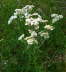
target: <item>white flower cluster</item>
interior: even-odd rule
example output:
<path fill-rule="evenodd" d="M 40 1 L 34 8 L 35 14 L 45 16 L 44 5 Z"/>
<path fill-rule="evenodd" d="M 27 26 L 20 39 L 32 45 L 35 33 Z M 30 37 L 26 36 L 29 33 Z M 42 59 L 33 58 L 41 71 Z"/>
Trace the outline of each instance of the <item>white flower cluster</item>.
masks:
<path fill-rule="evenodd" d="M 63 18 L 63 15 L 53 14 L 51 14 L 51 16 L 53 19 L 52 18 L 52 23 L 54 23 L 58 21 Z"/>
<path fill-rule="evenodd" d="M 47 22 L 49 20 L 43 20 L 41 16 L 37 13 L 35 13 L 31 14 L 27 19 L 26 17 L 26 24 L 24 25 L 32 25 L 30 26 L 35 25 L 35 26 L 40 24 L 38 23 L 40 22 Z M 33 16 L 37 16 L 37 18 L 33 18 Z"/>
<path fill-rule="evenodd" d="M 23 18 L 23 14 L 26 18 L 27 17 L 29 12 L 31 11 L 34 6 L 32 5 L 27 5 L 21 9 L 15 9 L 15 11 L 13 15 L 9 18 L 8 23 L 9 24 L 11 24 L 12 21 L 17 18 L 18 15 L 21 15 L 20 18 Z"/>
<path fill-rule="evenodd" d="M 44 28 L 48 30 L 53 30 L 55 28 L 53 26 L 49 25 L 45 25 Z"/>
<path fill-rule="evenodd" d="M 25 26 L 27 26 L 29 28 L 27 30 L 29 34 L 29 36 L 26 36 L 25 34 L 22 34 L 20 37 L 18 37 L 18 40 L 25 40 L 28 43 L 28 45 L 31 45 L 35 43 L 38 44 L 39 41 L 37 39 L 40 36 L 40 38 L 45 38 L 46 39 L 49 38 L 49 32 L 48 31 L 51 31 L 54 30 L 54 27 L 52 25 L 49 25 L 47 24 L 48 20 L 42 19 L 41 15 L 38 14 L 38 13 L 35 12 L 35 13 L 31 13 L 32 10 L 34 6 L 33 5 L 26 5 L 25 7 L 22 8 L 22 9 L 16 9 L 14 14 L 13 14 L 13 16 L 10 17 L 10 19 L 8 20 L 8 24 L 11 24 L 12 21 L 15 19 L 18 18 L 19 15 L 19 18 L 21 18 L 22 19 L 24 17 L 25 18 Z M 53 18 L 52 23 L 53 23 L 64 17 L 60 15 L 54 14 L 51 15 L 52 18 Z M 41 30 L 41 28 L 44 28 Z M 57 18 L 57 19 L 56 18 Z M 55 19 L 56 19 L 56 20 Z"/>

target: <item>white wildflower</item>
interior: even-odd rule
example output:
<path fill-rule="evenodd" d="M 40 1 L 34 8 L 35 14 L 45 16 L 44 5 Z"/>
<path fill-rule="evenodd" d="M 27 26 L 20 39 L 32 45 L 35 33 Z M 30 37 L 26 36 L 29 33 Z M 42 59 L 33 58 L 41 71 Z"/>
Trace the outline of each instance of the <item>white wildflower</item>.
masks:
<path fill-rule="evenodd" d="M 37 33 L 34 31 L 31 32 L 31 37 L 37 37 Z"/>
<path fill-rule="evenodd" d="M 15 12 L 18 14 L 25 14 L 23 15 L 27 16 L 29 12 L 34 6 L 32 5 L 27 5 L 21 9 L 15 9 Z"/>
<path fill-rule="evenodd" d="M 44 28 L 48 30 L 54 30 L 54 27 L 50 25 L 45 25 Z"/>
<path fill-rule="evenodd" d="M 53 20 L 52 18 L 52 23 L 58 22 L 57 21 L 57 19 L 55 17 Z"/>
<path fill-rule="evenodd" d="M 53 16 L 52 23 L 54 23 L 58 21 L 63 18 L 63 15 L 53 14 L 51 16 L 52 18 Z"/>
<path fill-rule="evenodd" d="M 32 9 L 34 6 L 32 5 L 26 5 L 26 6 L 22 8 L 22 14 L 24 14 L 26 18 L 27 14 L 29 14 L 29 13 Z"/>
<path fill-rule="evenodd" d="M 15 12 L 14 15 L 15 16 L 17 16 L 19 14 Z"/>
<path fill-rule="evenodd" d="M 48 20 L 42 20 L 43 24 L 44 23 L 48 22 Z"/>
<path fill-rule="evenodd" d="M 24 38 L 24 34 L 22 34 L 19 38 L 18 36 L 18 40 L 22 40 Z"/>
<path fill-rule="evenodd" d="M 33 44 L 33 39 L 28 39 L 27 42 L 29 44 Z"/>
<path fill-rule="evenodd" d="M 38 44 L 38 41 L 34 39 L 28 39 L 27 42 L 30 46 L 31 45 L 35 43 Z"/>
<path fill-rule="evenodd" d="M 37 22 L 47 22 L 49 20 L 43 20 L 41 16 L 37 13 L 34 13 L 30 16 Z M 37 16 L 37 18 L 33 18 L 32 16 Z"/>
<path fill-rule="evenodd" d="M 26 20 L 26 24 L 24 25 L 31 25 L 32 19 L 28 18 Z"/>
<path fill-rule="evenodd" d="M 31 10 L 32 10 L 34 6 L 32 5 L 27 5 L 21 9 L 15 9 L 15 11 L 13 15 L 9 18 L 8 23 L 9 24 L 15 19 L 16 19 L 18 16 L 20 20 L 24 18 L 25 20 L 25 25 L 29 25 L 24 27 L 27 27 L 26 31 L 27 30 L 29 32 L 30 36 L 26 37 L 25 37 L 23 33 L 19 38 L 18 36 L 18 40 L 23 40 L 21 39 L 26 40 L 27 44 L 31 45 L 35 43 L 38 44 L 38 43 L 37 39 L 38 35 L 42 38 L 46 39 L 50 37 L 49 36 L 48 30 L 52 30 L 55 28 L 53 26 L 49 25 L 44 25 L 42 24 L 44 28 L 46 31 L 47 32 L 41 31 L 41 27 L 43 27 L 39 24 L 41 23 L 45 23 L 49 21 L 44 19 L 43 19 L 40 14 L 36 13 L 35 12 L 31 14 Z M 52 23 L 54 23 L 59 20 L 63 18 L 63 16 L 61 15 L 55 14 L 51 14 L 52 19 Z M 32 28 L 32 29 L 31 30 L 31 28 Z"/>
<path fill-rule="evenodd" d="M 36 39 L 30 36 L 28 37 L 25 38 L 25 39 L 29 45 L 31 45 L 35 43 L 38 43 L 37 40 L 34 40 Z"/>
<path fill-rule="evenodd" d="M 59 16 L 56 16 L 56 17 L 52 19 L 52 23 L 54 23 L 60 20 Z"/>
<path fill-rule="evenodd" d="M 9 20 L 8 19 L 8 24 L 11 24 L 12 21 L 18 17 L 16 16 L 11 16 Z"/>
<path fill-rule="evenodd" d="M 62 19 L 63 17 L 63 15 L 59 15 L 59 18 Z"/>
<path fill-rule="evenodd" d="M 27 6 L 23 7 L 23 9 L 30 10 L 35 6 L 32 5 L 25 5 Z"/>
<path fill-rule="evenodd" d="M 28 19 L 31 17 L 31 14 L 27 14 L 29 13 L 25 14 L 25 18 Z"/>
<path fill-rule="evenodd" d="M 29 10 L 30 10 L 35 6 L 31 5 L 27 5 L 21 9 L 15 9 L 14 15 L 10 17 L 9 21 L 8 19 L 8 24 L 10 24 L 13 20 L 17 18 L 17 15 L 20 15 L 20 19 L 22 17 L 23 18 L 21 15 L 21 14 L 25 16 L 26 18 L 29 14 Z"/>
<path fill-rule="evenodd" d="M 39 24 L 40 23 L 36 21 L 36 19 L 31 18 L 27 18 L 26 20 L 26 24 L 24 25 L 32 25 L 30 26 L 35 25 Z"/>
<path fill-rule="evenodd" d="M 28 32 L 31 33 L 32 33 L 32 30 L 29 29 Z"/>
<path fill-rule="evenodd" d="M 37 18 L 42 18 L 38 13 L 34 13 L 30 16 L 32 17 L 33 16 L 37 16 Z"/>
<path fill-rule="evenodd" d="M 23 39 L 26 40 L 33 38 L 30 36 L 25 38 Z"/>
<path fill-rule="evenodd" d="M 49 38 L 49 33 L 47 32 L 39 32 L 40 36 L 45 38 L 45 39 Z"/>
<path fill-rule="evenodd" d="M 16 14 L 22 14 L 22 9 L 15 9 Z"/>
<path fill-rule="evenodd" d="M 57 14 L 51 14 L 51 17 L 55 17 L 59 15 Z"/>
<path fill-rule="evenodd" d="M 35 25 L 39 25 L 39 22 L 47 22 L 47 20 L 43 20 L 40 15 L 39 15 L 36 13 L 34 14 L 32 14 L 32 16 L 36 14 L 37 15 L 39 16 L 37 18 L 34 18 L 30 16 L 29 18 L 26 18 L 26 22 L 25 25 L 32 25 L 30 26 Z"/>
<path fill-rule="evenodd" d="M 42 17 L 37 13 L 33 13 L 32 16 L 36 15 L 40 17 Z"/>

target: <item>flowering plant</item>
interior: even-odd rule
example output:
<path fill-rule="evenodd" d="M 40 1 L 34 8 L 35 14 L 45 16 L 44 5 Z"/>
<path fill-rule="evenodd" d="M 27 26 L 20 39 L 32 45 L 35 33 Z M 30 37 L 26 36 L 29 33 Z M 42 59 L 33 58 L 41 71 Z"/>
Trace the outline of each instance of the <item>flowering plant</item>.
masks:
<path fill-rule="evenodd" d="M 19 37 L 18 36 L 18 40 L 25 40 L 29 46 L 30 45 L 31 45 L 35 43 L 35 44 L 39 44 L 40 40 L 39 42 L 39 39 L 44 39 L 42 40 L 49 38 L 49 31 L 51 31 L 55 29 L 55 27 L 51 25 L 54 25 L 52 24 L 63 18 L 63 16 L 61 15 L 55 14 L 51 14 L 52 21 L 50 26 L 49 23 L 48 25 L 49 21 L 45 19 L 42 19 L 41 15 L 36 12 L 33 13 L 31 12 L 34 7 L 33 5 L 27 5 L 21 9 L 15 9 L 15 11 L 13 15 L 9 18 L 8 23 L 8 24 L 12 24 L 10 23 L 15 19 L 19 18 L 21 21 L 21 19 L 25 19 L 25 22 L 24 27 L 28 29 L 25 30 L 28 32 L 28 35 L 25 35 L 25 33 L 23 34 Z"/>
<path fill-rule="evenodd" d="M 47 19 L 43 19 L 42 16 L 39 13 L 33 11 L 34 7 L 33 5 L 26 5 L 25 7 L 22 8 L 22 9 L 15 9 L 15 11 L 13 15 L 9 18 L 8 23 L 10 25 L 14 19 L 15 20 L 15 19 L 19 19 L 22 23 L 23 24 L 23 28 L 22 29 L 23 30 L 23 33 L 18 38 L 19 41 L 22 41 L 23 43 L 25 43 L 26 47 L 28 47 L 26 48 L 28 51 L 25 52 L 28 54 L 28 59 L 29 59 L 29 62 L 32 62 L 32 64 L 34 64 L 35 67 L 37 67 L 38 69 L 37 69 L 38 71 L 37 72 L 41 72 L 41 70 L 40 67 L 43 67 L 39 65 L 38 65 L 37 60 L 39 58 L 37 56 L 39 55 L 37 53 L 39 53 L 40 50 L 39 50 L 39 47 L 43 44 L 44 40 L 48 39 L 50 36 L 49 35 L 52 30 L 54 30 L 56 28 L 52 25 L 55 24 L 58 21 L 64 17 L 62 15 L 58 15 L 58 14 L 52 14 L 50 15 L 51 16 L 51 21 L 47 20 Z M 33 46 L 33 48 L 30 48 L 31 46 Z M 27 49 L 27 48 L 30 48 L 30 49 Z M 38 48 L 36 48 L 38 46 Z M 37 66 L 39 66 L 39 68 Z M 40 69 L 40 71 L 39 70 Z M 23 22 L 22 21 L 23 21 Z M 37 56 L 36 56 L 37 55 Z"/>

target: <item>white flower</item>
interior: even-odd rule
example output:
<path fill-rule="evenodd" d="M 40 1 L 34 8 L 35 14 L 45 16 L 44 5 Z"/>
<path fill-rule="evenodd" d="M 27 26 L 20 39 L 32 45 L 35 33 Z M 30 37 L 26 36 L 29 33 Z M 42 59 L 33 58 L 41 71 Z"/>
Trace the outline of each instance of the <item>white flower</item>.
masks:
<path fill-rule="evenodd" d="M 49 21 L 47 20 L 42 20 L 41 22 L 45 23 Z"/>
<path fill-rule="evenodd" d="M 22 14 L 22 9 L 15 9 L 15 12 L 18 14 Z"/>
<path fill-rule="evenodd" d="M 16 16 L 11 16 L 9 20 L 8 19 L 8 24 L 11 24 L 12 21 L 18 17 Z"/>
<path fill-rule="evenodd" d="M 32 33 L 32 30 L 29 29 L 29 31 L 28 29 L 29 33 Z"/>
<path fill-rule="evenodd" d="M 57 14 L 51 14 L 51 17 L 55 17 L 59 15 Z"/>
<path fill-rule="evenodd" d="M 23 9 L 30 10 L 35 6 L 32 5 L 25 5 L 27 6 L 23 7 Z"/>
<path fill-rule="evenodd" d="M 31 45 L 35 43 L 38 44 L 37 40 L 34 40 L 36 39 L 30 36 L 28 37 L 25 38 L 25 39 L 29 45 Z"/>
<path fill-rule="evenodd" d="M 31 25 L 32 19 L 28 18 L 26 20 L 26 24 L 24 25 Z"/>
<path fill-rule="evenodd" d="M 35 20 L 33 21 L 32 21 L 31 25 L 39 25 L 39 22 Z"/>
<path fill-rule="evenodd" d="M 30 26 L 35 25 L 39 24 L 40 23 L 35 20 L 36 19 L 31 18 L 27 18 L 26 20 L 26 24 L 24 25 L 32 25 Z"/>
<path fill-rule="evenodd" d="M 24 34 L 22 34 L 19 38 L 18 36 L 18 40 L 22 40 L 24 38 Z"/>
<path fill-rule="evenodd" d="M 38 17 L 42 17 L 37 13 L 33 13 L 31 16 L 37 15 Z"/>
<path fill-rule="evenodd" d="M 44 28 L 48 30 L 54 30 L 54 27 L 50 25 L 45 25 Z"/>
<path fill-rule="evenodd" d="M 33 39 L 28 39 L 27 42 L 30 46 L 31 45 L 35 43 L 38 44 L 37 40 Z"/>
<path fill-rule="evenodd" d="M 34 31 L 31 32 L 31 37 L 37 37 L 37 33 Z"/>
<path fill-rule="evenodd" d="M 15 12 L 14 15 L 15 16 L 19 15 Z"/>
<path fill-rule="evenodd" d="M 63 15 L 59 15 L 59 18 L 62 19 L 63 17 Z"/>
<path fill-rule="evenodd" d="M 58 21 L 60 19 L 57 17 L 52 19 L 52 23 L 54 23 Z"/>
<path fill-rule="evenodd" d="M 53 14 L 51 14 L 51 17 L 57 17 L 57 15 L 60 19 L 63 18 L 63 15 Z"/>
<path fill-rule="evenodd" d="M 37 13 L 34 13 L 30 16 L 35 20 L 33 21 L 40 22 L 47 22 L 49 20 L 43 20 L 41 16 Z M 33 18 L 32 16 L 37 16 L 37 18 Z"/>
<path fill-rule="evenodd" d="M 37 37 L 38 37 L 38 34 L 41 38 L 44 38 L 46 39 L 49 38 L 49 33 L 48 33 L 48 30 L 53 30 L 55 28 L 52 26 L 51 25 L 43 25 L 42 23 L 45 23 L 48 22 L 48 20 L 42 19 L 41 15 L 37 13 L 33 13 L 31 14 L 31 10 L 33 9 L 34 6 L 33 5 L 26 5 L 25 7 L 22 8 L 22 9 L 15 9 L 15 12 L 14 12 L 13 16 L 10 17 L 10 19 L 8 20 L 8 24 L 10 24 L 13 20 L 16 19 L 18 16 L 20 20 L 24 18 L 25 19 L 25 25 L 28 25 L 28 26 L 24 26 L 28 28 L 26 30 L 29 31 L 30 36 L 26 37 L 24 36 L 24 34 L 22 34 L 20 37 L 18 37 L 18 40 L 26 40 L 27 44 L 31 45 L 35 43 L 38 44 Z M 64 17 L 62 15 L 58 15 L 58 14 L 51 14 L 51 17 L 52 17 L 52 23 L 55 23 L 57 21 L 61 19 Z M 41 31 L 41 27 L 43 26 L 46 31 L 45 33 L 44 31 Z M 41 25 L 40 25 L 41 24 Z M 42 25 L 42 26 L 41 25 Z M 42 30 L 43 30 L 43 29 Z"/>
<path fill-rule="evenodd" d="M 27 13 L 25 15 L 26 20 L 27 18 L 28 20 L 31 16 L 31 14 Z"/>
<path fill-rule="evenodd" d="M 49 38 L 49 33 L 47 32 L 39 32 L 40 36 L 45 38 L 45 39 Z"/>
<path fill-rule="evenodd" d="M 23 18 L 23 16 L 21 16 L 22 15 L 26 16 L 24 17 L 27 18 L 29 14 L 29 10 L 30 10 L 35 6 L 31 5 L 27 5 L 21 9 L 15 9 L 14 15 L 10 17 L 9 21 L 8 19 L 8 24 L 9 24 L 14 20 L 12 19 L 16 19 L 18 14 L 19 15 L 20 15 L 20 19 L 21 18 Z"/>
<path fill-rule="evenodd" d="M 39 25 L 39 22 L 47 22 L 47 20 L 43 20 L 40 16 L 40 15 L 36 18 L 31 17 L 31 14 L 30 17 L 26 18 L 26 22 L 25 25 L 30 25 L 28 26 L 32 25 L 30 26 L 35 25 Z M 36 15 L 38 14 L 36 13 L 35 13 Z M 32 16 L 34 15 L 33 13 Z"/>
<path fill-rule="evenodd" d="M 53 16 L 52 23 L 54 23 L 58 21 L 63 18 L 63 15 L 53 14 L 51 16 L 52 18 Z"/>
<path fill-rule="evenodd" d="M 33 44 L 33 39 L 28 39 L 27 42 L 29 44 Z"/>
<path fill-rule="evenodd" d="M 33 38 L 30 36 L 25 38 L 23 39 L 26 40 Z"/>
<path fill-rule="evenodd" d="M 35 6 L 31 5 L 26 5 L 26 6 L 22 8 L 22 14 L 24 14 L 26 18 L 26 13 L 27 14 L 29 14 L 29 13 L 33 8 Z"/>

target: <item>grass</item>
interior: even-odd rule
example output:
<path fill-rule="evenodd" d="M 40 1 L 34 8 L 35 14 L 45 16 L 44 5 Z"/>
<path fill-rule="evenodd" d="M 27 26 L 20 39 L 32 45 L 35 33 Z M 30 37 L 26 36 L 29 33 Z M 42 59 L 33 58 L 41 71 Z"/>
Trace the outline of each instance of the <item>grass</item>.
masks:
<path fill-rule="evenodd" d="M 66 10 L 61 7 L 63 7 L 64 7 L 64 5 L 62 6 L 62 4 L 63 0 L 59 2 L 61 2 L 61 3 L 60 3 L 55 0 L 29 0 L 31 1 L 27 0 L 19 0 L 21 1 L 17 0 L 18 1 L 14 0 L 4 0 L 0 1 L 0 40 L 2 39 L 4 40 L 0 41 L 0 72 L 66 72 L 66 58 L 65 60 L 66 52 L 66 48 L 65 50 L 66 46 L 66 23 L 65 19 L 66 21 L 65 15 L 66 17 Z M 42 51 L 41 53 L 37 52 L 37 49 L 34 55 L 33 50 L 34 49 L 36 48 L 33 48 L 27 51 L 23 54 L 23 49 L 24 51 L 25 46 L 21 45 L 23 44 L 17 40 L 17 38 L 21 33 L 21 29 L 18 28 L 18 25 L 13 24 L 9 26 L 7 23 L 10 16 L 13 14 L 14 10 L 14 9 L 18 8 L 22 8 L 24 6 L 28 4 L 32 4 L 35 5 L 40 14 L 44 14 L 41 16 L 45 16 L 45 13 L 47 17 L 45 18 L 50 19 L 48 16 L 49 15 L 52 13 L 56 13 L 63 14 L 64 16 L 63 20 L 62 20 L 55 25 L 55 30 L 52 32 L 50 37 L 48 41 L 47 39 L 41 47 L 40 46 L 40 51 Z M 38 58 L 38 60 L 36 60 L 34 59 Z M 34 64 L 33 60 L 34 61 L 36 62 Z"/>

